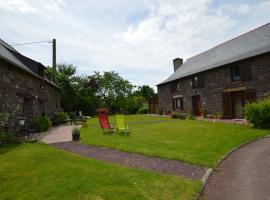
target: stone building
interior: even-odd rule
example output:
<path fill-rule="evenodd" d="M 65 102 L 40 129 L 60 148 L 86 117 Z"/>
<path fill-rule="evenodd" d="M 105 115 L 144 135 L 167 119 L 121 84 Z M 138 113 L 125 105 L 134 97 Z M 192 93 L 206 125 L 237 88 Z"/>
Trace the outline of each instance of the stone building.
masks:
<path fill-rule="evenodd" d="M 0 39 L 0 113 L 7 112 L 12 115 L 12 119 L 16 121 L 20 117 L 24 117 L 27 121 L 31 122 L 32 118 L 37 116 L 44 115 L 51 117 L 53 117 L 54 113 L 61 110 L 60 101 L 60 88 L 54 83 L 48 80 L 44 76 L 44 71 L 46 67 L 40 63 L 33 60 L 21 54 L 12 47 Z"/>
<path fill-rule="evenodd" d="M 203 113 L 212 114 L 222 114 L 224 118 L 243 118 L 243 110 L 245 104 L 250 101 L 267 97 L 270 93 L 270 23 L 265 25 L 223 43 L 209 50 L 190 58 L 183 64 L 183 60 L 178 58 L 173 61 L 174 65 L 174 73 L 164 81 L 157 85 L 159 98 L 159 110 L 167 113 L 175 111 L 184 112 L 193 112 L 197 117 Z"/>

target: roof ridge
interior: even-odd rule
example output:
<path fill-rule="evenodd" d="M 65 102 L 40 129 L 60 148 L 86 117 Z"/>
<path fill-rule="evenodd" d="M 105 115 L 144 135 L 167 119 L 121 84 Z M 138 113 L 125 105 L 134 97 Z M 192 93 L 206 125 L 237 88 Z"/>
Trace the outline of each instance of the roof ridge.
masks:
<path fill-rule="evenodd" d="M 218 47 L 227 43 L 231 41 L 239 38 L 245 35 L 250 33 L 251 32 L 255 31 L 264 27 L 265 26 L 270 25 L 270 22 L 267 23 L 251 30 L 241 34 L 233 38 L 219 44 L 207 50 L 193 56 L 189 58 L 187 58 L 187 61 L 193 58 L 205 53 L 210 51 Z"/>
<path fill-rule="evenodd" d="M 10 50 L 14 51 L 18 53 L 18 51 L 13 47 L 6 42 L 0 38 L 0 44 L 1 44 L 6 48 Z"/>

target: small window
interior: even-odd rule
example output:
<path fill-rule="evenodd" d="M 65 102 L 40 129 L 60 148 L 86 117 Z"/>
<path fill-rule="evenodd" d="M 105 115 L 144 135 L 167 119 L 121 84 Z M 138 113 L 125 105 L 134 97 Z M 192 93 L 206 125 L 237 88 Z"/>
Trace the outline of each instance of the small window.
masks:
<path fill-rule="evenodd" d="M 201 73 L 200 75 L 194 76 L 192 79 L 193 88 L 203 88 L 204 87 L 204 83 L 203 76 Z"/>
<path fill-rule="evenodd" d="M 240 81 L 240 69 L 238 65 L 236 66 L 231 67 L 231 80 L 234 81 Z"/>
<path fill-rule="evenodd" d="M 176 89 L 178 92 L 181 88 L 181 86 L 180 81 L 177 81 L 176 85 Z"/>
<path fill-rule="evenodd" d="M 199 77 L 195 76 L 193 78 L 193 88 L 198 88 L 198 78 Z"/>
<path fill-rule="evenodd" d="M 184 109 L 183 106 L 183 98 L 177 98 L 174 100 L 174 104 L 175 110 L 179 110 L 179 109 L 183 110 Z"/>

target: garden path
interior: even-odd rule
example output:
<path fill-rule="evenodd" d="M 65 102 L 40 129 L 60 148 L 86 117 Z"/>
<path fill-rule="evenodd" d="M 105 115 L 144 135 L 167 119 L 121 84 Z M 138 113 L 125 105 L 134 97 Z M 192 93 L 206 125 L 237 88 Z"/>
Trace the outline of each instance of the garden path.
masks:
<path fill-rule="evenodd" d="M 77 127 L 78 128 L 80 128 L 81 125 L 62 125 L 60 126 L 54 127 L 52 128 L 48 131 L 44 133 L 42 133 L 42 137 L 41 141 L 47 144 L 62 142 L 67 142 L 72 141 L 72 130 Z"/>
<path fill-rule="evenodd" d="M 270 137 L 268 137 L 263 139 L 246 145 L 230 154 L 226 159 L 222 161 L 217 171 L 210 176 L 206 185 L 202 199 L 205 200 L 263 200 L 270 199 L 270 191 L 269 187 L 270 183 Z"/>
<path fill-rule="evenodd" d="M 60 143 L 55 143 L 50 145 L 61 149 L 67 151 L 78 154 L 82 156 L 92 158 L 98 160 L 100 160 L 111 163 L 118 164 L 129 167 L 139 168 L 147 170 L 155 171 L 166 174 L 170 174 L 195 179 L 202 179 L 206 173 L 206 169 L 201 167 L 174 160 L 168 160 L 155 157 L 151 157 L 139 154 L 124 152 L 113 149 L 111 149 L 82 144 L 77 142 L 64 142 Z"/>

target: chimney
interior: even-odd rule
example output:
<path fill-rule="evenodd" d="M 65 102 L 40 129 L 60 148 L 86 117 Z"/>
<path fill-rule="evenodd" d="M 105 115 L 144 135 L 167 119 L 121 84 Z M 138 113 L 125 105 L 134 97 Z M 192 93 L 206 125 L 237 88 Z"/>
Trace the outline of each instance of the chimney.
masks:
<path fill-rule="evenodd" d="M 173 60 L 174 69 L 174 73 L 183 63 L 183 59 L 177 58 Z"/>

